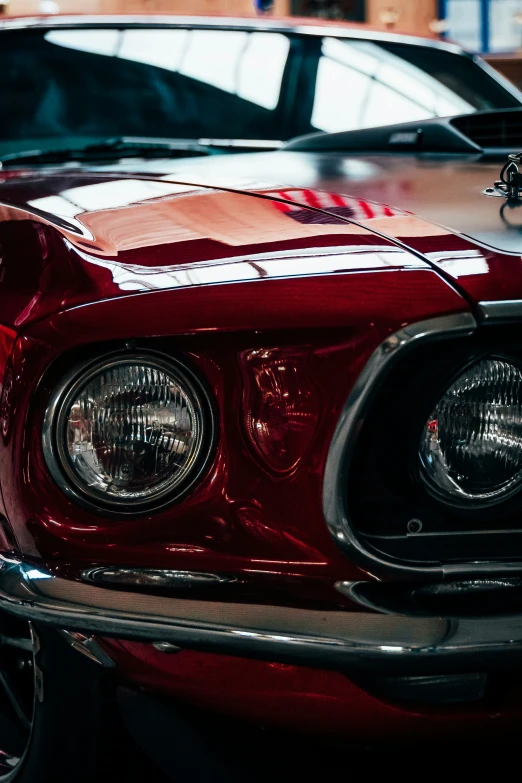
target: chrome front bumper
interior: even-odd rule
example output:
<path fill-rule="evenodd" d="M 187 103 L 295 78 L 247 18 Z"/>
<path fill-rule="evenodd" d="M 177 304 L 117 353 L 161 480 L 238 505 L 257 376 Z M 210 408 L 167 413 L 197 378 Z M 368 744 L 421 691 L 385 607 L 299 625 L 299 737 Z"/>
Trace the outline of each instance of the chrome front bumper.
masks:
<path fill-rule="evenodd" d="M 384 671 L 391 669 L 440 671 L 454 668 L 483 667 L 522 659 L 522 615 L 481 618 L 446 619 L 438 617 L 419 617 L 351 611 L 325 611 L 253 604 L 202 601 L 189 598 L 160 597 L 148 594 L 109 589 L 57 577 L 30 564 L 3 560 L 0 564 L 0 608 L 18 617 L 72 631 L 145 642 L 167 642 L 183 648 L 282 662 L 289 662 L 342 670 L 355 666 L 372 667 Z"/>

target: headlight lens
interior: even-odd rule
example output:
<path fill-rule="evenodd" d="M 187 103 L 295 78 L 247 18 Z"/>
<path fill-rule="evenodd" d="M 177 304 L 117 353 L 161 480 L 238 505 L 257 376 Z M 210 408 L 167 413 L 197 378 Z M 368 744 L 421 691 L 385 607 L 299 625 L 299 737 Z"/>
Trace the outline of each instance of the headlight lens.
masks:
<path fill-rule="evenodd" d="M 44 433 L 44 449 L 51 471 L 65 490 L 102 507 L 132 511 L 157 506 L 181 492 L 200 469 L 203 449 L 208 447 L 207 429 L 209 406 L 198 384 L 186 369 L 159 358 L 143 356 L 130 358 L 115 358 L 92 366 L 79 376 L 49 410 Z"/>
<path fill-rule="evenodd" d="M 522 369 L 508 360 L 491 358 L 482 360 L 467 369 L 446 391 L 428 419 L 421 440 L 419 453 L 424 481 L 440 495 L 453 502 L 476 505 L 484 505 L 505 499 L 519 488 L 522 482 Z"/>

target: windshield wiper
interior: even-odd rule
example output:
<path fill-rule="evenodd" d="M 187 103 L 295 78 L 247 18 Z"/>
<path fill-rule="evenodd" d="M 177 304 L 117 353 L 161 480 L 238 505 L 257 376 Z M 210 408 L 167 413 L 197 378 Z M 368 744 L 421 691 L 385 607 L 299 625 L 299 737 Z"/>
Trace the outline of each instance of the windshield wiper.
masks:
<path fill-rule="evenodd" d="M 58 163 L 72 161 L 90 161 L 98 159 L 128 157 L 157 157 L 162 158 L 203 156 L 213 154 L 213 144 L 202 144 L 196 140 L 166 140 L 135 137 L 114 137 L 95 142 L 79 147 L 75 147 L 27 150 L 0 155 L 0 166 L 21 163 Z"/>

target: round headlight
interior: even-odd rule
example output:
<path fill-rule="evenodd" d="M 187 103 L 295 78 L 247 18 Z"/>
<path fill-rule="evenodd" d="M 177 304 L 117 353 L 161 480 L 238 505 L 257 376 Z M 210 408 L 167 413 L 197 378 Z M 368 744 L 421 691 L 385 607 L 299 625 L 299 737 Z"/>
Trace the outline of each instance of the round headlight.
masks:
<path fill-rule="evenodd" d="M 209 454 L 211 415 L 209 403 L 199 383 L 186 368 L 162 357 L 136 354 L 110 357 L 85 369 L 60 391 L 56 392 L 47 412 L 44 430 L 44 451 L 49 468 L 57 483 L 69 494 L 89 505 L 128 513 L 151 509 L 165 504 L 186 490 L 199 474 Z"/>
<path fill-rule="evenodd" d="M 430 489 L 452 502 L 462 505 L 485 505 L 503 500 L 518 490 L 522 483 L 522 368 L 504 359 L 483 359 L 467 369 L 446 391 L 431 414 L 424 428 L 419 451 L 423 479 Z"/>

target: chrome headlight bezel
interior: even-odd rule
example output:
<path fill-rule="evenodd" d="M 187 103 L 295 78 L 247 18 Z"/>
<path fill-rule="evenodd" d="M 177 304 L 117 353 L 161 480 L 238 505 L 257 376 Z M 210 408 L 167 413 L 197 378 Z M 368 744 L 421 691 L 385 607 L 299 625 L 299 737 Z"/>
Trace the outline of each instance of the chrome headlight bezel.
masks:
<path fill-rule="evenodd" d="M 430 414 L 425 421 L 417 450 L 418 466 L 417 470 L 420 482 L 429 495 L 442 504 L 456 509 L 481 511 L 505 503 L 522 491 L 522 470 L 515 476 L 503 484 L 497 489 L 481 492 L 469 492 L 464 489 L 453 479 L 445 468 L 443 455 L 439 448 L 435 448 L 432 461 L 428 459 L 422 448 L 425 442 Z M 497 361 L 511 366 L 522 372 L 522 362 L 517 358 L 507 354 L 487 352 L 474 358 L 458 368 L 434 401 L 432 407 L 433 414 L 445 397 L 461 379 L 465 378 L 466 374 L 482 363 Z"/>
<path fill-rule="evenodd" d="M 518 560 L 522 538 L 522 488 L 500 502 L 479 506 L 467 502 L 454 504 L 431 492 L 420 476 L 418 449 L 425 425 L 440 397 L 466 367 L 484 358 L 503 358 L 522 366 L 522 347 L 520 326 L 493 322 L 474 330 L 472 315 L 457 318 L 439 319 L 440 329 L 434 330 L 432 321 L 416 324 L 391 336 L 397 350 L 390 352 L 390 337 L 374 352 L 354 387 L 359 396 L 360 407 L 351 408 L 350 396 L 337 427 L 344 437 L 344 460 L 337 467 L 338 488 L 327 497 L 336 498 L 338 514 L 337 540 L 370 572 L 379 574 L 394 573 L 403 579 L 415 574 L 439 578 L 450 573 L 497 572 Z M 467 334 L 462 328 L 467 323 L 472 325 Z M 347 419 L 351 427 L 342 427 Z M 453 333 L 447 331 L 448 321 Z"/>
<path fill-rule="evenodd" d="M 194 487 L 211 460 L 216 437 L 216 413 L 209 393 L 196 375 L 184 362 L 159 352 L 145 349 L 129 351 L 113 351 L 100 358 L 78 364 L 64 376 L 51 394 L 44 416 L 42 431 L 42 446 L 45 462 L 54 481 L 69 499 L 90 511 L 106 516 L 133 517 L 160 511 L 185 497 Z M 166 487 L 151 498 L 126 500 L 114 498 L 107 499 L 92 491 L 76 474 L 67 453 L 66 436 L 69 411 L 78 393 L 94 378 L 101 373 L 117 366 L 142 363 L 166 373 L 176 381 L 190 399 L 197 422 L 196 449 L 175 485 Z"/>

